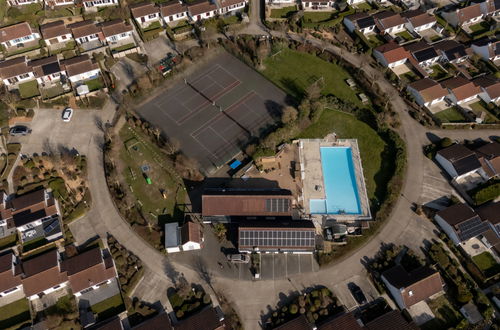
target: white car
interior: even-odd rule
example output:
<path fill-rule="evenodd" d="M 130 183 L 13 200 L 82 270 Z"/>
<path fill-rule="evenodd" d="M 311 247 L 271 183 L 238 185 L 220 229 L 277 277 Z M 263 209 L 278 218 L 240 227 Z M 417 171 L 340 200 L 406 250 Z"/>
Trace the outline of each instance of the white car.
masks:
<path fill-rule="evenodd" d="M 65 108 L 62 114 L 62 120 L 65 122 L 69 122 L 71 120 L 73 113 L 73 109 L 71 108 Z"/>

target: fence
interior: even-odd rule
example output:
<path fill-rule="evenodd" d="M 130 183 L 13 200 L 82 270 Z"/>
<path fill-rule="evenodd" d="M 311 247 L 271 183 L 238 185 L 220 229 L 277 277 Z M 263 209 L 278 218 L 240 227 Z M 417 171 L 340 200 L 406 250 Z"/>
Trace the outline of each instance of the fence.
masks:
<path fill-rule="evenodd" d="M 139 46 L 132 48 L 118 52 L 113 52 L 112 54 L 113 58 L 120 58 L 124 57 L 129 54 L 136 53 L 141 53 L 141 50 Z"/>

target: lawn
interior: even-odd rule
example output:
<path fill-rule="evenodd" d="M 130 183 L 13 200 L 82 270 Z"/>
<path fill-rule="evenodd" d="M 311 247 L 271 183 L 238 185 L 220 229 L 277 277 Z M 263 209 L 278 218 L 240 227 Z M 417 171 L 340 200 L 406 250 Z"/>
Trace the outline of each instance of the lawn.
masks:
<path fill-rule="evenodd" d="M 123 51 L 136 47 L 135 43 L 130 43 L 114 48 L 111 49 L 112 52 L 118 52 Z"/>
<path fill-rule="evenodd" d="M 371 5 L 367 2 L 363 2 L 355 4 L 354 3 L 354 8 L 355 6 L 358 10 L 365 11 L 371 11 L 373 9 Z"/>
<path fill-rule="evenodd" d="M 350 102 L 359 106 L 363 106 L 361 102 L 357 97 L 355 91 L 349 88 L 345 81 L 351 77 L 341 66 L 327 62 L 313 55 L 287 49 L 283 49 L 280 53 L 268 58 L 264 61 L 265 67 L 262 74 L 296 99 L 300 100 L 304 97 L 305 91 L 308 87 L 320 79 L 324 81 L 324 87 L 322 91 L 324 95 L 332 94 L 339 98 Z"/>
<path fill-rule="evenodd" d="M 335 16 L 334 12 L 304 12 L 303 18 L 305 22 L 312 22 L 316 23 L 330 20 L 331 19 Z"/>
<path fill-rule="evenodd" d="M 484 123 L 496 123 L 497 121 L 481 103 L 480 101 L 469 105 L 471 109 L 472 109 L 476 116 L 481 116 L 481 113 L 484 112 L 486 113 L 486 116 L 484 120 Z"/>
<path fill-rule="evenodd" d="M 371 199 L 375 197 L 376 186 L 382 164 L 382 154 L 386 145 L 380 136 L 371 128 L 366 124 L 358 120 L 352 115 L 337 111 L 326 109 L 316 124 L 311 125 L 300 134 L 299 138 L 322 138 L 331 132 L 335 132 L 339 138 L 356 138 L 358 141 L 362 162 L 368 196 Z"/>
<path fill-rule="evenodd" d="M 430 308 L 436 317 L 436 318 L 427 322 L 420 327 L 424 330 L 445 329 L 452 328 L 459 324 L 463 318 L 461 314 L 456 310 L 453 307 L 445 295 L 443 295 L 428 302 Z"/>
<path fill-rule="evenodd" d="M 89 90 L 89 91 L 93 91 L 101 89 L 104 87 L 102 79 L 99 77 L 97 78 L 85 81 L 85 84 L 88 86 Z"/>
<path fill-rule="evenodd" d="M 374 48 L 381 45 L 385 43 L 385 42 L 382 37 L 381 37 L 376 34 L 372 34 L 368 36 L 367 39 L 370 43 L 373 48 Z"/>
<path fill-rule="evenodd" d="M 482 21 L 482 22 L 469 26 L 469 29 L 472 31 L 471 36 L 475 39 L 481 38 L 487 35 L 492 34 L 496 31 L 494 30 L 490 30 L 490 25 L 487 21 Z"/>
<path fill-rule="evenodd" d="M 420 79 L 420 78 L 416 73 L 412 71 L 409 71 L 405 73 L 400 76 L 409 82 L 409 83 L 414 82 Z"/>
<path fill-rule="evenodd" d="M 154 21 L 156 22 L 153 22 L 148 26 L 145 28 L 141 30 L 144 32 L 148 32 L 146 31 L 154 30 L 160 28 L 161 28 L 161 23 L 158 21 Z"/>
<path fill-rule="evenodd" d="M 414 39 L 407 30 L 401 32 L 396 34 L 396 36 L 398 36 L 406 40 L 407 41 L 413 40 Z"/>
<path fill-rule="evenodd" d="M 99 320 L 103 320 L 116 315 L 125 310 L 124 303 L 120 293 L 116 295 L 98 303 L 91 306 L 92 311 L 96 314 Z"/>
<path fill-rule="evenodd" d="M 14 234 L 4 237 L 0 239 L 0 250 L 13 246 L 16 244 L 18 236 L 15 232 Z"/>
<path fill-rule="evenodd" d="M 490 252 L 486 251 L 473 257 L 471 258 L 474 262 L 483 273 L 486 277 L 494 276 L 496 274 L 500 271 L 500 264 L 498 264 Z"/>
<path fill-rule="evenodd" d="M 18 86 L 21 98 L 25 99 L 32 98 L 32 97 L 40 95 L 39 89 L 38 88 L 38 84 L 36 80 L 34 80 L 27 82 L 23 83 Z"/>
<path fill-rule="evenodd" d="M 18 325 L 21 329 L 20 325 L 31 320 L 31 318 L 27 299 L 24 298 L 4 306 L 0 307 L 0 328 L 3 329 L 9 328 Z"/>
<path fill-rule="evenodd" d="M 277 9 L 271 9 L 271 12 L 270 17 L 273 18 L 287 18 L 294 14 L 296 11 L 297 13 L 297 6 L 287 6 L 289 7 L 285 7 Z"/>
<path fill-rule="evenodd" d="M 432 66 L 431 65 L 432 72 L 429 77 L 436 80 L 440 80 L 448 77 L 449 76 L 447 71 L 443 69 L 442 65 L 436 64 Z"/>
<path fill-rule="evenodd" d="M 174 170 L 165 162 L 163 153 L 154 145 L 140 131 L 131 129 L 126 124 L 120 132 L 120 136 L 124 144 L 120 151 L 120 158 L 123 162 L 124 167 L 122 174 L 136 199 L 141 206 L 143 214 L 148 217 L 154 216 L 155 218 L 161 215 L 161 219 L 169 220 L 173 219 L 177 220 L 183 213 L 175 206 L 179 204 L 184 204 L 186 194 L 182 180 L 178 177 Z M 150 167 L 144 172 L 147 177 L 151 179 L 151 184 L 147 183 L 146 179 L 143 175 L 143 166 Z M 165 191 L 167 198 L 163 198 L 161 191 Z"/>
<path fill-rule="evenodd" d="M 449 123 L 458 122 L 466 122 L 466 118 L 463 116 L 461 112 L 457 110 L 453 107 L 451 107 L 444 110 L 434 114 L 436 118 L 440 119 L 443 122 L 451 122 Z"/>

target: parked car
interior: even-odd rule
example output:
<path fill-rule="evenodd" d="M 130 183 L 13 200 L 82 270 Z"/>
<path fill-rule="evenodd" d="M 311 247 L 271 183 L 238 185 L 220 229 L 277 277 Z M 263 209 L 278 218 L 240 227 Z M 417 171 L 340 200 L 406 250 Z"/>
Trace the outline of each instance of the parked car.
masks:
<path fill-rule="evenodd" d="M 73 113 L 73 109 L 68 107 L 67 109 L 66 107 L 62 113 L 62 120 L 65 122 L 69 122 L 71 120 Z"/>
<path fill-rule="evenodd" d="M 29 128 L 25 126 L 21 125 L 18 125 L 11 128 L 10 128 L 9 132 L 11 136 L 24 136 L 31 133 L 32 130 Z"/>
<path fill-rule="evenodd" d="M 229 254 L 231 255 L 227 255 L 228 262 L 229 261 L 233 263 L 248 263 L 250 260 L 250 256 L 246 254 Z"/>
<path fill-rule="evenodd" d="M 366 304 L 367 301 L 365 296 L 360 287 L 356 285 L 357 284 L 351 282 L 351 283 L 348 284 L 348 287 L 351 292 L 352 295 L 356 301 L 359 305 L 362 305 Z"/>

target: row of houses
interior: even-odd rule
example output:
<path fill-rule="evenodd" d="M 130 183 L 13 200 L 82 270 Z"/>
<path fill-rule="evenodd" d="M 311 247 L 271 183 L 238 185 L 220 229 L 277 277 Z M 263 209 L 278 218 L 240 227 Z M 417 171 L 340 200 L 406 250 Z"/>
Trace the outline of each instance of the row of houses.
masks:
<path fill-rule="evenodd" d="M 86 10 L 95 10 L 102 7 L 109 6 L 114 6 L 119 4 L 118 0 L 8 0 L 7 3 L 11 6 L 20 7 L 31 4 L 42 4 L 48 8 L 56 8 L 66 6 L 72 6 L 77 5 L 82 7 Z"/>
<path fill-rule="evenodd" d="M 183 20 L 188 20 L 197 22 L 214 17 L 218 15 L 226 15 L 238 12 L 243 10 L 249 0 L 227 0 L 207 1 L 207 0 L 191 2 L 184 2 L 180 0 L 163 3 L 159 5 L 149 2 L 138 3 L 130 6 L 131 13 L 136 22 L 143 28 L 148 26 L 155 22 L 163 21 L 165 25 L 174 25 Z"/>
<path fill-rule="evenodd" d="M 498 16 L 500 13 L 500 2 L 497 0 L 488 0 L 481 2 L 473 2 L 468 5 L 462 7 L 458 6 L 441 12 L 442 17 L 445 19 L 447 23 L 454 27 L 465 27 L 474 24 L 478 23 L 487 16 Z"/>

